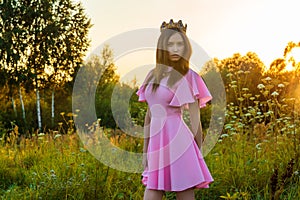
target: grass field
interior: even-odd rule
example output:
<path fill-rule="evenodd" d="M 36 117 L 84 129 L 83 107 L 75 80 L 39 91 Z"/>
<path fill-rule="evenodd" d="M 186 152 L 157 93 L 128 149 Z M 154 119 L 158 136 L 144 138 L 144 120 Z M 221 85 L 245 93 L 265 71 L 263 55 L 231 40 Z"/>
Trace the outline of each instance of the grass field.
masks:
<path fill-rule="evenodd" d="M 10 138 L 2 139 L 0 147 L 0 194 L 2 199 L 142 199 L 144 188 L 140 180 L 141 175 L 137 173 L 128 173 L 115 170 L 103 164 L 92 156 L 82 143 L 77 134 L 62 134 L 50 131 L 49 133 L 36 135 L 29 139 L 19 138 L 16 127 Z M 196 190 L 196 199 L 288 199 L 292 200 L 300 199 L 300 185 L 299 160 L 295 150 L 295 137 L 291 134 L 274 135 L 265 133 L 265 125 L 257 125 L 253 134 L 249 138 L 249 134 L 223 134 L 214 148 L 205 158 L 208 166 L 215 180 L 209 189 Z M 122 149 L 132 149 L 133 143 L 137 152 L 142 152 L 142 139 L 130 137 L 118 132 L 118 140 L 112 137 L 111 141 Z M 175 199 L 174 193 L 166 193 L 164 199 Z M 105 132 L 113 131 L 106 128 Z"/>

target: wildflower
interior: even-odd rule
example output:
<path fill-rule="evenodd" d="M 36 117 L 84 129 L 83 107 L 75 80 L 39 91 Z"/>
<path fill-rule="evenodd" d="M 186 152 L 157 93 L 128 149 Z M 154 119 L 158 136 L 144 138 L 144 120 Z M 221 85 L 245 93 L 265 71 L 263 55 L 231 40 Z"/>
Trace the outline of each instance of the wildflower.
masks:
<path fill-rule="evenodd" d="M 273 80 L 269 77 L 266 77 L 265 80 L 268 81 Z"/>
<path fill-rule="evenodd" d="M 265 114 L 270 115 L 274 114 L 274 112 L 273 111 L 269 111 Z"/>
<path fill-rule="evenodd" d="M 286 127 L 285 127 L 281 129 L 282 132 L 286 131 Z"/>
<path fill-rule="evenodd" d="M 279 93 L 275 91 L 270 95 L 274 96 L 274 97 L 279 95 Z"/>
<path fill-rule="evenodd" d="M 290 125 L 287 127 L 292 129 L 296 127 L 295 126 L 294 123 L 293 125 Z"/>
<path fill-rule="evenodd" d="M 247 94 L 243 94 L 244 97 L 247 98 L 251 97 L 253 95 L 249 93 Z"/>
<path fill-rule="evenodd" d="M 262 84 L 260 84 L 256 87 L 259 89 L 262 89 L 266 87 Z"/>
<path fill-rule="evenodd" d="M 229 129 L 232 128 L 232 124 L 226 124 L 225 127 L 225 129 Z"/>
<path fill-rule="evenodd" d="M 281 88 L 285 87 L 285 85 L 283 84 L 278 84 L 278 87 Z"/>
<path fill-rule="evenodd" d="M 261 150 L 261 146 L 260 148 L 261 144 L 262 143 L 258 143 L 256 146 L 257 151 L 258 150 Z"/>
<path fill-rule="evenodd" d="M 264 91 L 263 94 L 265 96 L 267 96 L 269 93 L 269 91 Z"/>
<path fill-rule="evenodd" d="M 58 139 L 56 138 L 61 137 L 61 134 L 56 134 L 54 137 L 54 139 Z"/>
<path fill-rule="evenodd" d="M 45 134 L 43 133 L 39 133 L 38 136 L 39 137 L 45 136 Z"/>

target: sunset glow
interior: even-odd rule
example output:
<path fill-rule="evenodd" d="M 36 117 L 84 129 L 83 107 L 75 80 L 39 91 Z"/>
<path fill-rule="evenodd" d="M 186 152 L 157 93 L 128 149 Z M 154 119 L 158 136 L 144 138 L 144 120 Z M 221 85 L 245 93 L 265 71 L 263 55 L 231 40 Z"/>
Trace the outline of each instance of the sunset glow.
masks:
<path fill-rule="evenodd" d="M 298 2 L 293 0 L 281 1 L 262 0 L 244 1 L 231 0 L 225 1 L 217 1 L 191 0 L 183 2 L 179 0 L 169 1 L 171 0 L 161 1 L 156 0 L 150 1 L 145 1 L 133 0 L 129 2 L 125 1 L 118 1 L 117 5 L 114 1 L 102 1 L 74 0 L 76 2 L 81 1 L 92 21 L 94 25 L 90 31 L 91 45 L 87 56 L 96 48 L 105 41 L 116 35 L 129 31 L 142 28 L 158 28 L 162 21 L 172 19 L 177 20 L 182 19 L 184 23 L 188 24 L 187 32 L 188 37 L 204 48 L 210 57 L 215 57 L 220 59 L 224 59 L 231 56 L 235 53 L 239 53 L 243 55 L 250 51 L 255 52 L 268 68 L 275 59 L 283 57 L 285 47 L 290 41 L 299 42 L 300 29 L 296 25 L 296 20 L 291 19 L 299 19 Z M 118 70 L 121 76 L 132 71 L 128 66 L 134 66 L 135 62 L 134 59 L 139 59 L 144 56 L 125 61 L 118 65 Z M 297 52 L 293 52 L 295 60 L 299 62 L 300 58 L 298 49 Z M 149 59 L 146 59 L 144 64 L 149 64 Z M 151 54 L 149 58 L 154 58 Z M 287 66 L 289 64 L 286 59 Z M 293 68 L 288 67 L 289 70 Z"/>
<path fill-rule="evenodd" d="M 293 63 L 288 63 L 285 68 L 286 71 L 292 71 L 294 68 L 295 67 L 291 64 Z"/>
<path fill-rule="evenodd" d="M 300 63 L 300 47 L 296 47 L 292 49 L 290 53 L 288 53 L 288 55 L 286 59 L 287 64 L 285 68 L 285 70 L 290 71 L 294 70 L 295 68 L 296 65 L 299 65 Z M 294 65 L 293 67 L 293 62 L 294 60 L 294 63 L 295 67 Z"/>
<path fill-rule="evenodd" d="M 293 57 L 296 63 L 299 63 L 300 61 L 300 47 L 295 47 L 295 49 L 294 47 L 290 53 L 289 52 L 289 57 Z"/>

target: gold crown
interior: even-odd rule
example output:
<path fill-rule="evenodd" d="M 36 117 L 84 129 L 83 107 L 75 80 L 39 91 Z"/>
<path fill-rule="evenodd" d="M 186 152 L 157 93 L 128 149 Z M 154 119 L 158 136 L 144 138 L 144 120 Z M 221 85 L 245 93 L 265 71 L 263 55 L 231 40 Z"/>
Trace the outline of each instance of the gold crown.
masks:
<path fill-rule="evenodd" d="M 176 28 L 180 29 L 185 33 L 186 33 L 187 25 L 186 23 L 185 26 L 183 25 L 182 20 L 180 20 L 176 23 L 175 21 L 174 23 L 172 18 L 169 23 L 167 23 L 164 21 L 161 26 L 160 28 L 160 32 L 161 31 L 165 29 L 169 29 Z"/>

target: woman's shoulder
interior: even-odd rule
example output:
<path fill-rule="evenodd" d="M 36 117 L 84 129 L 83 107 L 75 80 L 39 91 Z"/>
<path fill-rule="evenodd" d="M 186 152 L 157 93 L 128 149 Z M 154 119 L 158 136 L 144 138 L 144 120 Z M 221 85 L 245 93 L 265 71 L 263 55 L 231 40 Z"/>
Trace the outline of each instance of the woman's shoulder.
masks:
<path fill-rule="evenodd" d="M 187 78 L 193 78 L 200 77 L 199 73 L 198 73 L 192 69 L 190 67 L 189 69 L 186 75 L 187 75 Z"/>

